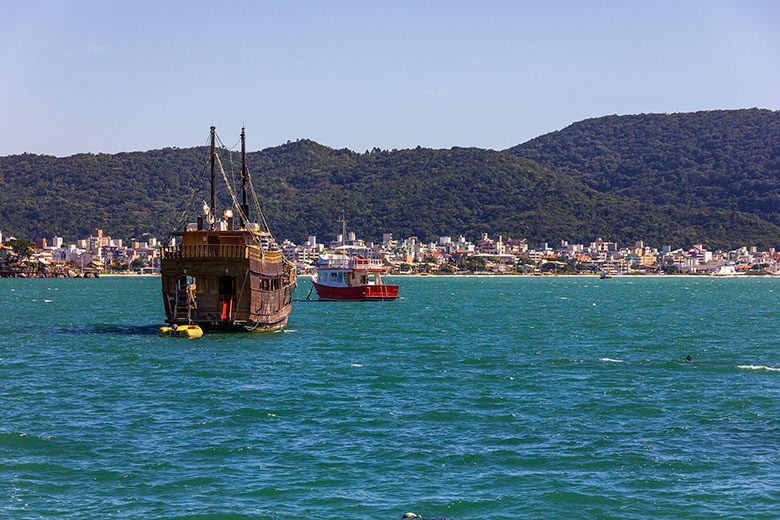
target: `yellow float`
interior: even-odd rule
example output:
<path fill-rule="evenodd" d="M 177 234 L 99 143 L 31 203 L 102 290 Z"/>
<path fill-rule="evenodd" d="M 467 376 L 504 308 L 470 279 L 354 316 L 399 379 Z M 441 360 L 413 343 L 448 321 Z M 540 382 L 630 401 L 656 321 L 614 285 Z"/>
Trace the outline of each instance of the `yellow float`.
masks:
<path fill-rule="evenodd" d="M 172 326 L 164 326 L 159 328 L 158 335 L 160 337 L 170 336 L 174 337 L 197 338 L 203 336 L 203 330 L 198 325 L 176 325 Z"/>

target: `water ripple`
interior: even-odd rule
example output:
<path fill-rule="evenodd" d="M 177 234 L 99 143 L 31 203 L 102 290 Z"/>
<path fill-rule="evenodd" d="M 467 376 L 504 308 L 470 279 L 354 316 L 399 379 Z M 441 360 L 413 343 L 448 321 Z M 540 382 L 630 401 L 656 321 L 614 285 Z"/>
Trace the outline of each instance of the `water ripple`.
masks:
<path fill-rule="evenodd" d="M 522 518 L 775 518 L 779 503 L 780 384 L 776 343 L 780 327 L 774 316 L 780 294 L 773 279 L 732 280 L 639 278 L 604 282 L 577 278 L 403 278 L 404 299 L 377 305 L 354 303 L 313 305 L 296 301 L 287 334 L 214 334 L 189 342 L 155 337 L 162 318 L 157 279 L 46 280 L 0 280 L 0 291 L 14 299 L 0 327 L 0 461 L 0 485 L 9 499 L 0 509 L 9 518 L 369 518 L 396 519 L 409 510 L 427 517 L 511 519 Z"/>

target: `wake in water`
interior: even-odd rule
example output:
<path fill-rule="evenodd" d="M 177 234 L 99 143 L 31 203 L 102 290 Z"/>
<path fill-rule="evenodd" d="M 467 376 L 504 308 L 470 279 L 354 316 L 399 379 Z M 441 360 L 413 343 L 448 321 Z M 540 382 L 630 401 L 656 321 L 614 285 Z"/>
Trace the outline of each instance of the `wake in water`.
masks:
<path fill-rule="evenodd" d="M 625 361 L 621 360 L 620 360 L 608 358 L 604 357 L 606 358 L 600 358 L 599 361 L 605 362 L 618 363 L 622 363 Z"/>
<path fill-rule="evenodd" d="M 776 371 L 780 371 L 780 368 L 761 365 L 739 365 L 736 367 L 742 369 L 759 370 Z"/>

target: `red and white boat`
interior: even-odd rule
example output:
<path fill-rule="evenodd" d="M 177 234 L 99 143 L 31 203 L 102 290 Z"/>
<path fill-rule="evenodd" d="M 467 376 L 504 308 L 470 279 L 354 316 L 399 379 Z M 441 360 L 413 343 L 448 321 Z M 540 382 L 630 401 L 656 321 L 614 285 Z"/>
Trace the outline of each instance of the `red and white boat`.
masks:
<path fill-rule="evenodd" d="M 390 300 L 398 298 L 398 285 L 383 284 L 380 275 L 387 274 L 388 269 L 381 260 L 370 259 L 359 256 L 350 257 L 344 254 L 324 254 L 319 257 L 317 272 L 311 279 L 320 300 Z"/>

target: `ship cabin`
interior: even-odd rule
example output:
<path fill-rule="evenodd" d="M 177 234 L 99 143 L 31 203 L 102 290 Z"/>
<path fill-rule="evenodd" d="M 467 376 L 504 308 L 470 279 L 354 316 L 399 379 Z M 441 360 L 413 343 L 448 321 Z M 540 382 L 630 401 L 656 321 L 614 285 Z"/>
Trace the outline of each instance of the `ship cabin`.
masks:
<path fill-rule="evenodd" d="M 348 287 L 370 285 L 382 285 L 381 274 L 386 274 L 387 268 L 381 260 L 358 257 L 349 257 L 337 254 L 333 255 L 326 254 L 320 257 L 318 263 L 318 283 L 336 287 Z"/>

